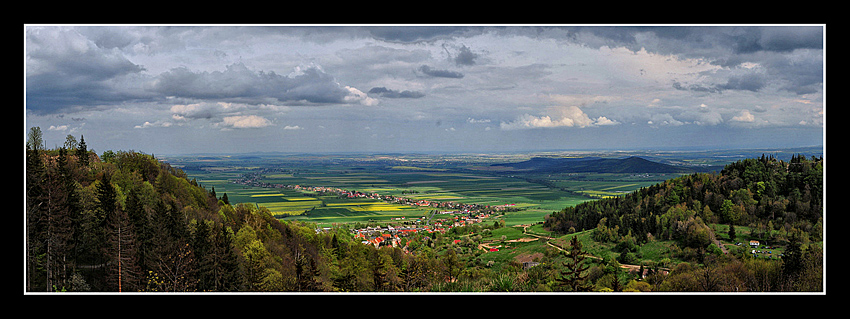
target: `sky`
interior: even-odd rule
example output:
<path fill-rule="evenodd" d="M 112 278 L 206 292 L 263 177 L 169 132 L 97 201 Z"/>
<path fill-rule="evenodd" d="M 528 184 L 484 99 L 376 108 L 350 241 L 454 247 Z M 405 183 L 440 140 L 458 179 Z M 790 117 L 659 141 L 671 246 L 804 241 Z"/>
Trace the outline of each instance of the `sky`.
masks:
<path fill-rule="evenodd" d="M 559 150 L 631 150 L 767 148 L 825 145 L 825 25 L 257 25 L 24 25 L 25 105 L 25 134 L 33 126 L 41 127 L 47 148 L 62 146 L 67 135 L 82 137 L 94 152 L 129 150 L 158 154 L 278 152 L 316 153 L 339 152 L 393 153 L 419 152 L 460 153 Z"/>

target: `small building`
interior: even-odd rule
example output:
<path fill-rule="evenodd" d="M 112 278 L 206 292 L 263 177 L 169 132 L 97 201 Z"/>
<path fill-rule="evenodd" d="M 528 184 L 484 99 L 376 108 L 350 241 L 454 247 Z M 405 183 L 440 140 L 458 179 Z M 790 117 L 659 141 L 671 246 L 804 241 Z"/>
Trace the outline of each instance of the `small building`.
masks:
<path fill-rule="evenodd" d="M 750 242 L 750 246 L 753 247 L 758 247 L 760 244 L 760 242 L 755 240 L 751 240 Z"/>
<path fill-rule="evenodd" d="M 523 262 L 523 269 L 529 269 L 535 266 L 539 265 L 539 262 Z"/>

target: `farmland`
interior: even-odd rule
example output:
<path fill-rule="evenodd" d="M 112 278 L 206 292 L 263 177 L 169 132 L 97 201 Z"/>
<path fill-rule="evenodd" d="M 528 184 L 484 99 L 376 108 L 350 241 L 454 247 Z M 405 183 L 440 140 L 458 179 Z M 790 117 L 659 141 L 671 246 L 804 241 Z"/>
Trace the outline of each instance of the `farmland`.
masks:
<path fill-rule="evenodd" d="M 309 187 L 325 187 L 404 198 L 414 202 L 442 203 L 453 202 L 490 207 L 501 207 L 499 217 L 509 225 L 531 224 L 542 221 L 546 214 L 592 199 L 623 195 L 642 187 L 650 186 L 674 175 L 670 174 L 550 174 L 543 176 L 505 172 L 492 169 L 491 163 L 521 160 L 526 155 L 456 155 L 452 156 L 412 155 L 267 155 L 246 156 L 226 155 L 206 155 L 202 156 L 175 156 L 164 158 L 171 164 L 182 169 L 203 187 L 215 190 L 219 197 L 226 193 L 230 203 L 245 203 L 267 208 L 276 217 L 314 222 L 320 225 L 360 222 L 387 222 L 428 217 L 432 211 L 449 209 L 420 205 L 400 204 L 374 198 L 342 198 L 337 194 L 302 189 L 293 189 L 294 185 Z"/>
<path fill-rule="evenodd" d="M 550 213 L 585 201 L 624 195 L 678 176 L 684 173 L 535 172 L 510 169 L 500 164 L 521 162 L 537 157 L 564 158 L 620 158 L 639 156 L 657 163 L 679 167 L 718 167 L 736 160 L 768 153 L 781 157 L 800 150 L 746 150 L 703 152 L 543 152 L 531 154 L 465 154 L 443 155 L 419 154 L 242 154 L 165 156 L 164 160 L 183 170 L 203 187 L 215 190 L 219 197 L 226 193 L 230 203 L 245 203 L 267 208 L 276 217 L 314 222 L 320 225 L 361 222 L 389 222 L 427 217 L 435 211 L 452 209 L 410 204 L 414 202 L 443 203 L 454 202 L 494 208 L 501 207 L 497 218 L 504 219 L 507 226 L 538 223 Z M 324 187 L 408 199 L 407 203 L 396 203 L 369 197 L 345 198 L 336 193 L 293 188 L 294 185 L 309 187 Z"/>

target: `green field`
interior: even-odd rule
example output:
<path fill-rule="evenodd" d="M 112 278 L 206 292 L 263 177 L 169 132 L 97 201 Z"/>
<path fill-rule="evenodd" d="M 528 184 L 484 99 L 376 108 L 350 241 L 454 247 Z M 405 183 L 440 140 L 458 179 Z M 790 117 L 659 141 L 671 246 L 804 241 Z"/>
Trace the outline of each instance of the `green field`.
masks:
<path fill-rule="evenodd" d="M 648 177 L 613 174 L 591 174 L 548 177 L 555 187 L 533 182 L 541 177 L 528 178 L 495 174 L 486 170 L 476 170 L 469 167 L 485 167 L 486 163 L 465 159 L 462 165 L 444 165 L 439 167 L 425 161 L 414 163 L 381 162 L 368 158 L 348 159 L 267 157 L 235 158 L 228 156 L 195 158 L 187 156 L 167 159 L 175 166 L 182 169 L 206 189 L 214 189 L 219 197 L 226 193 L 231 204 L 246 203 L 265 207 L 277 217 L 312 221 L 321 224 L 360 222 L 385 222 L 403 217 L 407 220 L 423 217 L 433 208 L 394 204 L 370 199 L 339 199 L 334 196 L 321 196 L 291 189 L 248 186 L 234 183 L 241 175 L 261 173 L 257 182 L 272 184 L 328 187 L 436 202 L 454 202 L 494 206 L 512 204 L 517 211 L 509 211 L 498 217 L 505 220 L 507 226 L 541 222 L 547 214 L 594 198 L 623 195 L 658 182 L 663 176 Z"/>

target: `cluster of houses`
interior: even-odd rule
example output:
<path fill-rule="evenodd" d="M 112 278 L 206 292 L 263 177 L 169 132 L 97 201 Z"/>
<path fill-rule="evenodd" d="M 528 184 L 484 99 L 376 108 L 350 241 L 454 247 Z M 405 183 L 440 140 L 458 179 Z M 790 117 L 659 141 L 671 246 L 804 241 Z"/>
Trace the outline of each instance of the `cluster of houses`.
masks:
<path fill-rule="evenodd" d="M 445 233 L 448 229 L 480 223 L 494 212 L 512 210 L 516 209 L 514 204 L 500 205 L 496 206 L 473 204 L 468 204 L 450 201 L 432 201 L 362 192 L 331 187 L 277 184 L 262 182 L 262 173 L 243 174 L 235 183 L 254 187 L 275 188 L 281 188 L 313 192 L 325 195 L 332 194 L 341 198 L 366 198 L 398 204 L 434 208 L 439 210 L 434 214 L 453 214 L 458 216 L 440 219 L 431 223 L 430 218 L 422 217 L 411 222 L 412 226 L 404 226 L 396 227 L 389 225 L 382 227 L 369 227 L 352 230 L 354 237 L 366 245 L 399 247 L 403 243 L 401 239 L 417 233 L 431 233 L 436 232 Z M 393 220 L 403 221 L 406 217 L 398 217 Z M 317 232 L 324 230 L 317 228 Z M 430 236 L 423 236 L 424 239 Z"/>
<path fill-rule="evenodd" d="M 414 226 L 403 226 L 397 227 L 392 225 L 388 225 L 381 227 L 369 227 L 351 230 L 355 238 L 360 240 L 362 244 L 378 247 L 385 245 L 395 247 L 401 246 L 401 239 L 416 234 L 426 233 L 430 234 L 435 232 L 444 233 L 451 228 L 471 225 L 482 222 L 484 218 L 491 217 L 488 213 L 469 214 L 468 212 L 454 211 L 440 212 L 440 214 L 458 214 L 453 217 L 436 221 L 432 225 L 423 224 L 425 217 L 418 218 L 413 222 Z M 427 235 L 422 238 L 427 238 Z"/>

